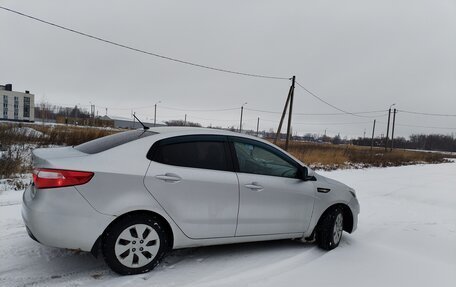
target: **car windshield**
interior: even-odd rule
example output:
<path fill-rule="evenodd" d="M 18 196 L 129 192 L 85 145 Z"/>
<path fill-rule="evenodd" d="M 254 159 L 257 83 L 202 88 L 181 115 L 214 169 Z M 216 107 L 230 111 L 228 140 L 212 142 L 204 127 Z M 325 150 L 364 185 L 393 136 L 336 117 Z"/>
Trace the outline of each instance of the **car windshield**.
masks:
<path fill-rule="evenodd" d="M 141 130 L 134 130 L 130 131 L 122 132 L 93 140 L 73 147 L 76 148 L 75 149 L 84 153 L 90 154 L 94 154 L 108 150 L 115 147 L 138 139 L 157 134 L 156 132 Z"/>

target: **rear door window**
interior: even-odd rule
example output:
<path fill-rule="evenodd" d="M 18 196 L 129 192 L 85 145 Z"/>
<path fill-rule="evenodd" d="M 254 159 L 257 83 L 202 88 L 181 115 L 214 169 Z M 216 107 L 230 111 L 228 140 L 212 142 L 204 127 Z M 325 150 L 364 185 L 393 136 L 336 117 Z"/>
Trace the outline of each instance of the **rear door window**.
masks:
<path fill-rule="evenodd" d="M 228 147 L 226 142 L 221 138 L 211 136 L 207 137 L 184 137 L 168 139 L 162 141 L 154 144 L 152 154 L 148 155 L 149 159 L 164 164 L 176 166 L 216 170 L 231 171 L 232 169 L 231 159 L 227 156 L 228 152 Z"/>
<path fill-rule="evenodd" d="M 156 132 L 140 130 L 130 131 L 122 132 L 115 134 L 103 137 L 81 144 L 74 147 L 75 149 L 84 153 L 90 154 L 94 154 L 108 150 L 115 147 L 138 139 L 157 134 Z"/>

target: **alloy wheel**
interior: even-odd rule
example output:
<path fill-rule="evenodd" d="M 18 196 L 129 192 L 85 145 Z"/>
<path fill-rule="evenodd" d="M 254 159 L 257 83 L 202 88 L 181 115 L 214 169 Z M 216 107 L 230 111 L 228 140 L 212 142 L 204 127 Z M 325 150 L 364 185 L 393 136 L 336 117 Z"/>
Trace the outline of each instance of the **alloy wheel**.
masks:
<path fill-rule="evenodd" d="M 115 244 L 115 254 L 119 262 L 123 265 L 130 268 L 139 268 L 144 266 L 151 262 L 154 259 L 158 252 L 160 247 L 160 241 L 159 236 L 155 230 L 155 229 L 148 225 L 144 224 L 134 224 L 122 231 L 118 237 Z"/>
<path fill-rule="evenodd" d="M 343 228 L 343 217 L 341 213 L 339 213 L 336 218 L 334 225 L 333 232 L 333 242 L 336 244 L 338 244 L 342 236 Z"/>

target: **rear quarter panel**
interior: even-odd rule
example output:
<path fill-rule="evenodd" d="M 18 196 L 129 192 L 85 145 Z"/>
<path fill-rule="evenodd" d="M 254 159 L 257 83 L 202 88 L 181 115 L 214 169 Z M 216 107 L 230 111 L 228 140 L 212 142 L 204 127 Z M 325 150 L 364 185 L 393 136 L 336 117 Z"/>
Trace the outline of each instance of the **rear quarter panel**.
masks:
<path fill-rule="evenodd" d="M 81 170 L 94 172 L 95 174 L 91 181 L 85 185 L 77 186 L 77 190 L 83 195 L 96 210 L 102 213 L 112 215 L 120 215 L 128 211 L 147 206 L 153 208 L 159 206 L 147 191 L 143 183 L 144 177 L 150 163 L 146 156 L 147 152 L 153 141 L 153 136 L 138 140 L 95 154 L 80 158 L 68 158 L 62 161 L 61 165 L 57 160 L 52 163 L 56 165 L 63 166 L 69 169 Z"/>
<path fill-rule="evenodd" d="M 144 184 L 144 178 L 150 162 L 146 157 L 147 152 L 154 142 L 160 137 L 154 136 L 150 136 L 111 149 L 100 153 L 79 157 L 60 159 L 54 159 L 49 162 L 49 167 L 95 172 L 94 176 L 90 182 L 76 187 L 77 191 L 84 197 L 95 210 L 105 215 L 120 216 L 132 211 L 145 210 L 154 212 L 162 216 L 170 225 L 173 232 L 175 246 L 179 246 L 179 242 L 184 242 L 188 239 L 153 197 L 146 188 Z"/>

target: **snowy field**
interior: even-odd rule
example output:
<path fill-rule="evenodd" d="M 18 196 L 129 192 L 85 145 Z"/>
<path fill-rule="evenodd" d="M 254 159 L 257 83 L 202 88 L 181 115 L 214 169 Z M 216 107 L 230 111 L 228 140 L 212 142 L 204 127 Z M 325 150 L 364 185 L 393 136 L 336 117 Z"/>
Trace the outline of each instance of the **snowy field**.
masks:
<path fill-rule="evenodd" d="M 188 249 L 175 251 L 165 259 L 163 263 L 150 273 L 136 276 L 122 277 L 111 272 L 101 258 L 95 259 L 90 254 L 44 247 L 33 241 L 27 235 L 20 214 L 20 203 L 22 191 L 0 189 L 0 286 L 226 286 L 424 286 L 456 286 L 456 163 L 443 164 L 326 172 L 322 173 L 356 188 L 361 206 L 361 211 L 358 230 L 352 236 L 345 233 L 339 248 L 329 252 L 322 251 L 313 245 L 289 241 L 280 241 Z"/>

